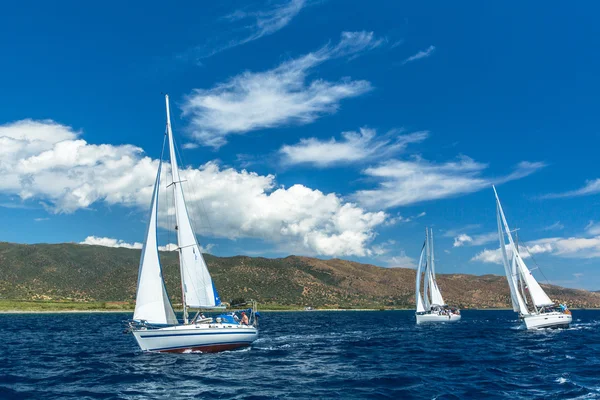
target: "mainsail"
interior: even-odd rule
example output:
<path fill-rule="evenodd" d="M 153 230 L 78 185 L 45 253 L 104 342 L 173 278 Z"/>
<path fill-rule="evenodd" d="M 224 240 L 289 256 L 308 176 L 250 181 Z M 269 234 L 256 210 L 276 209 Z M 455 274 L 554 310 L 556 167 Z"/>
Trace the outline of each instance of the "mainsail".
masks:
<path fill-rule="evenodd" d="M 446 304 L 445 303 L 438 286 L 435 274 L 435 261 L 434 254 L 433 235 L 433 231 L 431 228 L 429 237 L 430 241 L 431 260 L 431 264 L 429 269 L 431 282 L 430 283 L 431 297 L 431 301 L 432 305 L 436 305 L 443 306 Z"/>
<path fill-rule="evenodd" d="M 199 308 L 207 308 L 219 306 L 221 302 L 212 280 L 193 231 L 185 201 L 178 167 L 170 121 L 169 99 L 166 95 L 167 121 L 167 129 L 170 153 L 172 181 L 176 219 L 176 226 L 178 241 L 178 245 L 184 307 Z"/>
<path fill-rule="evenodd" d="M 150 211 L 150 217 L 147 230 L 146 239 L 141 254 L 138 276 L 138 281 L 136 303 L 133 319 L 137 321 L 145 321 L 152 324 L 177 324 L 177 320 L 170 302 L 168 298 L 163 279 L 160 262 L 157 244 L 157 223 L 158 201 L 158 191 L 160 182 L 161 164 L 159 164 L 158 172 L 155 182 Z"/>
<path fill-rule="evenodd" d="M 416 277 L 416 312 L 425 312 L 425 307 L 423 303 L 423 299 L 421 295 L 421 276 L 422 272 L 423 260 L 425 252 L 425 242 L 424 244 L 421 253 L 417 270 Z"/>

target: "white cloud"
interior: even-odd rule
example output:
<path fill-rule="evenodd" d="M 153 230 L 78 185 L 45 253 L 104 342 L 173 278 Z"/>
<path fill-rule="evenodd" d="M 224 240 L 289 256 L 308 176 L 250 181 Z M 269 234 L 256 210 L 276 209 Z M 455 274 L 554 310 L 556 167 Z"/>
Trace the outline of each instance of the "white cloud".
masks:
<path fill-rule="evenodd" d="M 374 129 L 360 128 L 359 132 L 342 132 L 342 140 L 331 139 L 326 141 L 315 138 L 301 139 L 299 143 L 294 145 L 285 145 L 280 149 L 280 153 L 283 157 L 284 162 L 288 164 L 311 164 L 318 167 L 325 167 L 338 164 L 372 160 L 376 157 L 380 159 L 389 157 L 393 154 L 404 150 L 408 144 L 421 142 L 427 138 L 429 132 L 425 131 L 402 135 L 393 138 L 391 134 L 378 138 Z"/>
<path fill-rule="evenodd" d="M 600 179 L 596 179 L 594 180 L 590 180 L 586 181 L 586 183 L 582 188 L 575 190 L 562 193 L 556 193 L 548 194 L 541 196 L 542 199 L 563 198 L 572 197 L 576 197 L 590 195 L 600 193 Z"/>
<path fill-rule="evenodd" d="M 229 238 L 257 238 L 282 246 L 292 246 L 300 252 L 328 256 L 367 256 L 372 254 L 370 244 L 375 236 L 375 228 L 385 222 L 388 216 L 383 212 L 369 212 L 333 193 L 326 194 L 302 185 L 294 185 L 288 188 L 278 187 L 274 176 L 221 167 L 212 161 L 195 169 L 189 168 L 181 170 L 188 206 L 192 214 L 199 215 L 205 211 L 211 224 L 197 233 L 206 236 Z M 141 149 L 130 145 L 90 145 L 70 128 L 51 121 L 36 121 L 26 120 L 0 126 L 0 139 L 2 155 L 0 159 L 0 193 L 19 196 L 23 199 L 33 199 L 44 202 L 50 211 L 56 213 L 70 213 L 96 203 L 125 205 L 147 213 L 159 161 L 143 156 Z M 173 215 L 173 208 L 161 211 L 159 222 L 167 227 L 167 213 Z M 167 164 L 163 170 L 166 176 L 168 169 Z"/>
<path fill-rule="evenodd" d="M 229 24 L 241 21 L 245 24 L 241 28 L 228 26 L 226 27 L 214 28 L 230 39 L 225 41 L 221 37 L 215 44 L 215 40 L 209 40 L 206 44 L 192 48 L 178 57 L 186 59 L 192 57 L 198 60 L 204 59 L 226 50 L 257 40 L 261 38 L 275 33 L 287 26 L 308 4 L 307 0 L 288 0 L 290 1 L 278 2 L 272 9 L 254 11 L 238 10 L 222 18 L 220 22 L 225 21 Z M 228 35 L 226 32 L 232 32 Z"/>
<path fill-rule="evenodd" d="M 403 64 L 421 59 L 426 58 L 432 55 L 434 52 L 436 48 L 432 45 L 427 48 L 427 49 L 419 51 L 419 52 L 409 57 L 403 61 Z"/>
<path fill-rule="evenodd" d="M 452 238 L 459 235 L 459 234 L 474 230 L 479 228 L 482 226 L 479 224 L 471 224 L 458 228 L 447 230 L 442 230 L 442 236 L 444 237 L 448 237 Z"/>
<path fill-rule="evenodd" d="M 498 236 L 497 232 L 491 232 L 489 233 L 470 236 L 464 233 L 457 236 L 454 239 L 453 247 L 470 246 L 478 246 L 492 242 L 498 240 Z"/>
<path fill-rule="evenodd" d="M 246 43 L 274 33 L 280 30 L 289 24 L 294 17 L 299 13 L 306 4 L 306 0 L 292 0 L 279 4 L 270 10 L 253 12 L 247 12 L 238 10 L 225 18 L 233 21 L 249 19 L 254 20 L 254 23 L 248 27 L 253 32 L 246 38 L 233 42 L 237 45 Z"/>
<path fill-rule="evenodd" d="M 587 233 L 590 235 L 600 235 L 600 223 L 592 221 L 591 220 L 585 228 L 586 233 Z"/>
<path fill-rule="evenodd" d="M 370 207 L 397 207 L 424 201 L 445 198 L 478 191 L 496 184 L 524 177 L 545 166 L 543 163 L 537 163 L 521 162 L 513 173 L 501 178 L 494 179 L 481 177 L 482 172 L 487 168 L 486 164 L 478 163 L 466 156 L 460 156 L 457 161 L 447 162 L 443 164 L 434 164 L 415 156 L 412 160 L 391 160 L 374 167 L 367 168 L 362 173 L 380 181 L 378 189 L 362 190 L 355 193 L 354 198 L 360 203 Z"/>
<path fill-rule="evenodd" d="M 543 228 L 541 229 L 544 231 L 560 230 L 564 229 L 564 225 L 559 221 L 558 221 L 553 224 L 550 225 Z"/>
<path fill-rule="evenodd" d="M 49 218 L 45 217 L 47 218 L 34 218 L 34 221 L 37 222 L 45 221 L 51 219 Z"/>
<path fill-rule="evenodd" d="M 173 243 L 169 243 L 166 245 L 162 246 L 158 246 L 159 251 L 174 251 L 178 249 L 178 248 L 177 244 Z M 201 251 L 205 253 L 204 249 L 201 248 Z M 200 247 L 202 247 L 201 245 Z"/>
<path fill-rule="evenodd" d="M 386 262 L 388 268 L 416 268 L 416 261 L 412 258 L 406 255 L 403 250 L 399 255 L 388 258 Z"/>
<path fill-rule="evenodd" d="M 560 238 L 562 237 L 547 238 L 536 240 L 519 245 L 520 254 L 523 258 L 527 258 L 531 255 L 545 253 L 565 258 L 586 259 L 596 258 L 600 257 L 600 236 L 596 236 L 590 238 L 578 237 Z M 500 264 L 502 263 L 501 253 L 500 249 L 490 250 L 486 249 L 472 258 L 472 261 L 477 261 Z"/>
<path fill-rule="evenodd" d="M 113 238 L 105 237 L 87 236 L 85 240 L 78 243 L 85 245 L 95 245 L 100 246 L 117 248 L 140 249 L 143 247 L 143 244 L 138 242 L 128 243 L 122 240 Z M 158 246 L 158 251 L 173 251 L 178 249 L 178 245 L 174 243 L 170 243 L 163 246 Z M 206 247 L 200 246 L 200 250 L 204 253 L 208 252 L 215 246 L 209 243 Z"/>
<path fill-rule="evenodd" d="M 317 65 L 334 58 L 353 56 L 381 45 L 384 40 L 375 38 L 372 32 L 343 32 L 339 43 L 333 46 L 329 44 L 316 51 L 285 62 L 273 69 L 263 72 L 245 72 L 217 85 L 210 89 L 195 89 L 186 99 L 182 107 L 184 114 L 190 118 L 190 133 L 200 145 L 209 146 L 217 148 L 225 144 L 227 136 L 234 134 L 243 134 L 255 130 L 289 124 L 308 124 L 323 115 L 336 112 L 342 99 L 353 97 L 366 93 L 372 88 L 368 81 L 346 78 L 333 82 L 317 79 L 307 82 L 308 76 Z"/>
<path fill-rule="evenodd" d="M 143 244 L 138 242 L 132 243 L 128 243 L 117 239 L 105 237 L 87 236 L 85 240 L 79 243 L 83 245 L 94 245 L 108 247 L 120 248 L 137 249 L 141 249 L 143 246 Z"/>

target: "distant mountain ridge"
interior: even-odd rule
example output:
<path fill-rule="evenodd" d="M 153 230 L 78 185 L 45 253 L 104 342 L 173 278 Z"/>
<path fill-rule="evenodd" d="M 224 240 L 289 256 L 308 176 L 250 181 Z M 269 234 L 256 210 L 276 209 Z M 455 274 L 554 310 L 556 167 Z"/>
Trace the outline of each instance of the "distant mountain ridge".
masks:
<path fill-rule="evenodd" d="M 226 301 L 236 298 L 254 299 L 263 304 L 345 308 L 414 307 L 415 270 L 400 268 L 385 268 L 337 259 L 325 260 L 296 256 L 274 259 L 241 256 L 229 257 L 217 257 L 205 254 L 206 261 L 222 299 Z M 38 300 L 135 301 L 140 250 L 73 244 L 39 244 L 29 245 L 0 242 L 0 296 L 5 299 Z M 447 302 L 462 308 L 494 308 L 509 307 L 510 298 L 507 283 L 503 276 L 490 275 L 478 276 L 462 274 L 440 274 L 437 280 Z M 552 299 L 566 303 L 571 307 L 600 308 L 600 293 L 548 285 L 542 285 Z M 177 252 L 161 252 L 161 260 L 167 289 L 174 303 L 181 302 L 181 293 Z"/>

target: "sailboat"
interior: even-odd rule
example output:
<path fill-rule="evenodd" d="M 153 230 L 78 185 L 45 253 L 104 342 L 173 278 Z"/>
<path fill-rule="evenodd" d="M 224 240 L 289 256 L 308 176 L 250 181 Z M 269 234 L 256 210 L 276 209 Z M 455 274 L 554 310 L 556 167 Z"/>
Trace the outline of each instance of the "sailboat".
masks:
<path fill-rule="evenodd" d="M 506 219 L 495 187 L 493 187 L 496 199 L 497 211 L 497 219 L 500 249 L 510 291 L 513 310 L 518 313 L 523 325 L 527 329 L 549 328 L 568 327 L 572 320 L 572 314 L 565 305 L 557 304 L 551 300 L 533 276 L 520 255 L 519 249 L 513 238 Z M 506 236 L 508 240 L 508 246 L 505 241 Z"/>
<path fill-rule="evenodd" d="M 433 243 L 433 230 L 426 228 L 426 238 L 422 248 L 416 276 L 416 318 L 417 324 L 428 322 L 458 322 L 461 318 L 460 311 L 456 308 L 446 305 L 436 280 L 435 271 L 435 261 Z M 423 292 L 421 292 L 421 276 L 423 273 Z"/>
<path fill-rule="evenodd" d="M 183 321 L 177 319 L 167 293 L 162 273 L 157 243 L 157 225 L 159 190 L 161 178 L 162 156 L 158 169 L 151 202 L 149 222 L 140 260 L 135 308 L 133 318 L 129 323 L 129 328 L 141 349 L 145 351 L 168 352 L 211 352 L 234 349 L 249 346 L 258 336 L 256 309 L 255 304 L 242 316 L 241 323 L 236 320 L 237 314 L 223 314 L 213 319 L 204 317 L 200 310 L 225 311 L 209 272 L 193 230 L 187 208 L 182 185 L 183 181 L 180 177 L 170 120 L 169 99 L 168 94 L 165 98 L 166 104 L 166 133 L 162 146 L 168 140 L 172 182 L 168 187 L 172 189 L 175 209 L 177 240 L 182 289 Z M 188 313 L 190 309 L 198 309 L 196 315 L 190 319 Z"/>

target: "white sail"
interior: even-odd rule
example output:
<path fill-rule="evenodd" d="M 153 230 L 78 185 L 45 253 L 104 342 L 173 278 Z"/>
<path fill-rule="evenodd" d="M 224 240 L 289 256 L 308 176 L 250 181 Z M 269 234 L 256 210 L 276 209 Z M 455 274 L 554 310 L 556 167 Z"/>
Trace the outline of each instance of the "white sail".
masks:
<path fill-rule="evenodd" d="M 431 228 L 430 233 L 430 241 L 431 261 L 430 274 L 432 282 L 430 282 L 431 298 L 431 303 L 434 305 L 444 306 L 445 304 L 444 300 L 441 294 L 441 292 L 438 286 L 435 274 L 435 264 L 434 251 L 433 236 L 433 232 Z"/>
<path fill-rule="evenodd" d="M 425 308 L 423 303 L 423 299 L 421 295 L 421 276 L 422 272 L 423 260 L 425 252 L 425 242 L 424 244 L 421 253 L 417 270 L 416 275 L 416 312 L 425 312 Z"/>
<path fill-rule="evenodd" d="M 150 217 L 147 230 L 146 239 L 141 254 L 138 276 L 138 281 L 136 303 L 133 319 L 137 321 L 144 320 L 152 324 L 177 324 L 177 320 L 170 302 L 168 298 L 163 279 L 160 262 L 157 244 L 157 228 L 158 192 L 160 180 L 161 167 L 159 166 L 158 172 L 154 188 L 150 210 Z"/>
<path fill-rule="evenodd" d="M 516 256 L 517 264 L 518 266 L 526 286 L 526 290 L 528 290 L 531 298 L 536 307 L 554 305 L 554 303 L 547 295 L 533 276 L 531 272 L 517 252 Z"/>
<path fill-rule="evenodd" d="M 506 275 L 510 290 L 513 309 L 515 312 L 519 312 L 524 315 L 529 314 L 529 312 L 523 298 L 518 290 L 518 285 L 515 260 L 516 253 L 516 249 L 498 196 L 495 187 L 493 187 L 496 199 L 497 207 L 497 213 L 498 231 L 502 257 Z M 511 264 L 509 265 L 508 257 L 505 240 L 505 234 L 509 240 L 509 245 L 512 251 L 511 258 Z"/>
<path fill-rule="evenodd" d="M 424 306 L 426 310 L 430 309 L 432 304 L 431 299 L 429 294 L 431 281 L 432 281 L 429 267 L 431 262 L 430 258 L 429 237 L 427 227 L 426 230 L 426 242 L 425 240 L 426 248 L 426 261 L 424 269 L 424 285 L 423 294 Z"/>
<path fill-rule="evenodd" d="M 170 121 L 169 102 L 168 96 L 166 96 L 167 118 L 167 127 L 170 153 L 171 169 L 173 184 L 175 211 L 177 224 L 176 228 L 178 240 L 180 266 L 183 290 L 183 302 L 186 307 L 199 308 L 208 308 L 217 306 L 221 303 L 204 260 L 192 228 L 186 205 L 179 173 L 173 138 Z"/>

